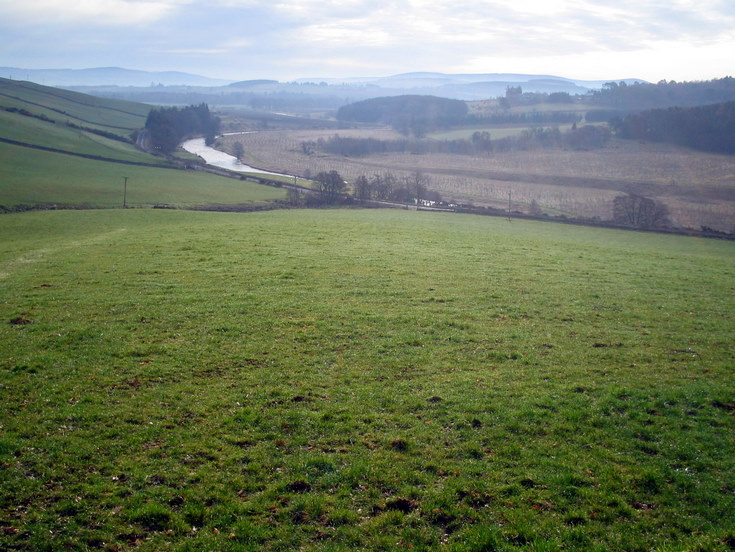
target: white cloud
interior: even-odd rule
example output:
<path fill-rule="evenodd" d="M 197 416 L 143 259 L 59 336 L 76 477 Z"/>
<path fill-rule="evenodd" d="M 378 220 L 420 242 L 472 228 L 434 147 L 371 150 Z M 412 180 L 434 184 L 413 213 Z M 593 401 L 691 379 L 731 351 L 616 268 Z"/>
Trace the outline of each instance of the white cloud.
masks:
<path fill-rule="evenodd" d="M 280 69 L 294 77 L 324 73 L 323 77 L 402 72 L 417 70 L 453 72 L 544 72 L 594 79 L 599 73 L 650 78 L 666 68 L 674 79 L 690 64 L 692 70 L 712 66 L 729 67 L 735 59 L 735 2 L 729 0 L 476 0 L 75 0 L 0 0 L 0 27 L 4 40 L 0 47 L 0 63 L 21 66 L 23 58 L 30 67 L 57 57 L 58 64 L 129 65 L 140 59 L 148 67 L 188 69 L 206 74 L 218 67 L 242 66 L 268 77 L 280 77 Z M 100 42 L 100 47 L 88 47 L 91 40 Z"/>
<path fill-rule="evenodd" d="M 10 0 L 0 0 L 0 16 L 7 22 L 26 24 L 63 24 L 87 22 L 95 26 L 113 26 L 154 22 L 172 13 L 178 5 L 187 4 L 188 0 L 74 0 L 70 2 L 65 0 L 37 0 L 22 2 L 17 2 Z"/>

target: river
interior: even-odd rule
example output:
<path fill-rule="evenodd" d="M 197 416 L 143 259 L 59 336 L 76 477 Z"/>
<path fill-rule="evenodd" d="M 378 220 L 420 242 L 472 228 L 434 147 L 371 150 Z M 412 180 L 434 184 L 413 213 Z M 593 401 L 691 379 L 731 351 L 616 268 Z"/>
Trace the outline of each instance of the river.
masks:
<path fill-rule="evenodd" d="M 203 158 L 207 164 L 232 171 L 272 175 L 277 176 L 292 176 L 283 174 L 261 170 L 242 163 L 235 157 L 206 145 L 204 138 L 195 138 L 184 142 L 180 145 L 184 150 L 197 155 Z"/>

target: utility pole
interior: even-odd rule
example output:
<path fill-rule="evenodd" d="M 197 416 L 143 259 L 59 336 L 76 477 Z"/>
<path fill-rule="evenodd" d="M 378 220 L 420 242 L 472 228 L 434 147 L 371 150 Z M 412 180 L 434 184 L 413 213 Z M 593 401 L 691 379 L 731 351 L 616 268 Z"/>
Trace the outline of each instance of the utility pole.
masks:
<path fill-rule="evenodd" d="M 509 194 L 508 211 L 508 221 L 511 222 L 511 200 L 512 192 L 513 191 L 509 190 Z"/>
<path fill-rule="evenodd" d="M 127 185 L 128 177 L 126 176 L 122 178 L 124 178 L 124 199 L 123 208 L 126 208 L 126 201 L 127 189 Z"/>

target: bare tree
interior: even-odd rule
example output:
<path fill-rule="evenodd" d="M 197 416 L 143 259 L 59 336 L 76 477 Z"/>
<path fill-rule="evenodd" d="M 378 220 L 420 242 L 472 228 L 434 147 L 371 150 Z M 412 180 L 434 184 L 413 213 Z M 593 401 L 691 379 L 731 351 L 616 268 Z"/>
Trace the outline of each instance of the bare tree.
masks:
<path fill-rule="evenodd" d="M 635 194 L 629 193 L 625 195 L 617 196 L 613 201 L 613 218 L 614 222 L 625 225 L 641 228 L 652 228 L 666 226 L 670 224 L 668 207 L 662 203 L 646 197 Z"/>
<path fill-rule="evenodd" d="M 299 206 L 303 204 L 304 200 L 303 193 L 299 190 L 292 188 L 287 188 L 287 201 L 289 205 L 295 206 Z"/>
<path fill-rule="evenodd" d="M 335 203 L 346 187 L 346 183 L 340 174 L 334 170 L 318 173 L 316 177 L 317 188 L 320 193 L 322 203 Z"/>
<path fill-rule="evenodd" d="M 381 174 L 376 173 L 370 180 L 370 186 L 374 198 L 378 200 L 385 200 L 389 199 L 397 183 L 395 176 L 389 172 Z"/>
<path fill-rule="evenodd" d="M 424 174 L 421 170 L 416 170 L 411 174 L 405 180 L 409 198 L 413 199 L 416 204 L 420 204 L 423 198 L 425 199 L 428 185 L 430 181 L 429 177 Z"/>
<path fill-rule="evenodd" d="M 371 186 L 366 176 L 360 175 L 354 182 L 354 194 L 356 198 L 361 199 L 370 199 L 371 195 Z"/>

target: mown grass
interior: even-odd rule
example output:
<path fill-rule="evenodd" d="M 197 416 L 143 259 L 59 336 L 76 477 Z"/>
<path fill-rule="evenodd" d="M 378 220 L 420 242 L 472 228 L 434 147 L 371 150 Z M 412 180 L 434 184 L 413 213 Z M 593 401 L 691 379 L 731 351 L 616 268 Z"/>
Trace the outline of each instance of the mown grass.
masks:
<path fill-rule="evenodd" d="M 735 257 L 732 243 L 450 215 L 391 211 L 278 211 L 241 215 L 165 211 L 27 213 L 0 217 L 0 423 L 0 548 L 26 550 L 395 550 L 731 550 L 735 481 L 733 440 Z"/>
<path fill-rule="evenodd" d="M 127 207 L 166 205 L 177 207 L 219 204 L 241 204 L 264 203 L 285 198 L 285 192 L 281 189 L 258 185 L 254 183 L 198 172 L 136 166 L 98 161 L 0 143 L 0 205 L 11 208 L 21 205 L 47 205 L 107 207 L 122 207 L 124 199 L 124 177 L 128 176 L 127 187 Z"/>

